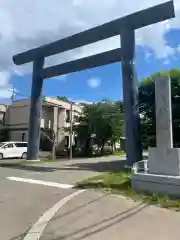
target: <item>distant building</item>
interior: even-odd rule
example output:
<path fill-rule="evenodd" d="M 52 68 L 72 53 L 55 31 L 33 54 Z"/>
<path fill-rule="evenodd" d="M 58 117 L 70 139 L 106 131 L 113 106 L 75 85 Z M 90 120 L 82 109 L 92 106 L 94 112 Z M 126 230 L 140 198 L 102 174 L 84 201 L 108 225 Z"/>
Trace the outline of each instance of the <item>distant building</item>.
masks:
<path fill-rule="evenodd" d="M 2 104 L 0 104 L 0 126 L 3 126 L 4 125 L 5 115 L 7 107 L 6 105 Z"/>
<path fill-rule="evenodd" d="M 55 131 L 57 146 L 60 148 L 64 148 L 64 146 L 69 146 L 69 133 L 65 129 L 70 126 L 70 111 L 71 103 L 47 97 L 43 98 L 42 108 L 41 125 L 41 129 L 47 129 Z M 12 104 L 2 109 L 2 113 L 0 109 L 1 118 L 4 126 L 8 131 L 9 139 L 7 140 L 14 141 L 28 141 L 28 127 L 30 107 L 30 99 L 23 99 L 21 100 L 13 101 Z M 73 103 L 72 108 L 72 113 L 73 117 L 80 114 L 82 112 L 82 108 L 80 105 Z M 73 141 L 74 143 L 74 136 Z"/>
<path fill-rule="evenodd" d="M 7 140 L 8 140 L 8 131 L 6 131 L 4 127 L 5 121 L 5 117 L 6 111 L 8 106 L 4 104 L 0 104 L 0 142 Z"/>

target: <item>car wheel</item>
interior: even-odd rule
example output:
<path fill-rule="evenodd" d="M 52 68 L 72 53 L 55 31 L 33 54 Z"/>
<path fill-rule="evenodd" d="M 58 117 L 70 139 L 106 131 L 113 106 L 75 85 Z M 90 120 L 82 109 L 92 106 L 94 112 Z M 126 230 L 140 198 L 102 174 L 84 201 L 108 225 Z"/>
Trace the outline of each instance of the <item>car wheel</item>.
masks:
<path fill-rule="evenodd" d="M 23 153 L 22 155 L 22 159 L 26 159 L 27 157 L 27 153 Z"/>
<path fill-rule="evenodd" d="M 0 153 L 0 160 L 3 160 L 3 155 L 4 154 Z"/>

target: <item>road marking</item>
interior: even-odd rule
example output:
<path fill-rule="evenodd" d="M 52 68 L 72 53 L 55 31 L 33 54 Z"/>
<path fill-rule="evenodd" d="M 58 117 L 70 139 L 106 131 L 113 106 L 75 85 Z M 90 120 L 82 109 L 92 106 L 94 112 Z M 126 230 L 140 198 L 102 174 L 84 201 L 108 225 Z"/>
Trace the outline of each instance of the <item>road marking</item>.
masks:
<path fill-rule="evenodd" d="M 42 172 L 29 172 L 27 173 L 23 176 L 30 175 L 39 175 L 37 174 L 42 175 Z"/>
<path fill-rule="evenodd" d="M 75 187 L 72 185 L 67 184 L 63 184 L 55 182 L 51 182 L 38 180 L 23 178 L 17 177 L 7 177 L 8 180 L 14 181 L 27 183 L 36 184 L 47 186 L 60 188 L 67 189 Z"/>
<path fill-rule="evenodd" d="M 25 240 L 39 240 L 44 230 L 52 218 L 57 212 L 61 207 L 62 207 L 69 201 L 73 198 L 82 193 L 86 191 L 87 190 L 79 190 L 69 195 L 62 199 L 46 212 L 42 215 L 39 219 L 32 227 L 28 232 L 24 239 Z"/>

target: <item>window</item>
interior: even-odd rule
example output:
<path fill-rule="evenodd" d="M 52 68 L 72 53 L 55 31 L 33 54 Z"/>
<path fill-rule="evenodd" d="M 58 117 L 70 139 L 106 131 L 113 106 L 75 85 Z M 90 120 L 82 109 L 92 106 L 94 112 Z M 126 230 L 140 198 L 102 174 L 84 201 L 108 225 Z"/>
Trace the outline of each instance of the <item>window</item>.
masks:
<path fill-rule="evenodd" d="M 69 146 L 69 136 L 65 136 L 65 141 L 64 146 L 68 148 Z"/>
<path fill-rule="evenodd" d="M 2 142 L 0 143 L 0 147 L 4 146 L 5 144 L 6 143 Z"/>
<path fill-rule="evenodd" d="M 45 119 L 41 118 L 40 125 L 41 128 L 44 128 L 44 120 Z"/>
<path fill-rule="evenodd" d="M 77 148 L 78 142 L 78 138 L 76 137 L 74 137 L 74 144 Z"/>
<path fill-rule="evenodd" d="M 15 143 L 15 146 L 19 148 L 21 147 L 22 149 L 22 147 L 27 148 L 27 143 Z"/>
<path fill-rule="evenodd" d="M 4 123 L 4 116 L 5 116 L 4 112 L 0 112 L 0 125 L 3 125 Z"/>
<path fill-rule="evenodd" d="M 22 141 L 26 140 L 25 139 L 25 133 L 22 133 L 21 138 Z"/>
<path fill-rule="evenodd" d="M 49 120 L 48 123 L 48 127 L 50 130 L 51 126 L 51 120 Z"/>
<path fill-rule="evenodd" d="M 26 142 L 27 140 L 28 135 L 27 132 L 22 132 L 21 135 L 21 140 L 22 142 Z"/>
<path fill-rule="evenodd" d="M 7 144 L 3 147 L 8 148 L 13 148 L 15 146 L 11 143 Z"/>
<path fill-rule="evenodd" d="M 66 122 L 70 122 L 70 110 L 66 110 Z"/>

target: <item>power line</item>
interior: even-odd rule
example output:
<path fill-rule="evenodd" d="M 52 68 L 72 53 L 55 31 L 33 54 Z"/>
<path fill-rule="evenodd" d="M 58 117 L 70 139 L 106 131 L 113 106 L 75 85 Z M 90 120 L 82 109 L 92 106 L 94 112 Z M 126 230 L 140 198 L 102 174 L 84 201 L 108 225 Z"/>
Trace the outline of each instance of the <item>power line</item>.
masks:
<path fill-rule="evenodd" d="M 12 94 L 20 95 L 21 96 L 25 97 L 29 97 L 29 96 L 18 91 L 15 91 L 14 87 L 13 89 L 5 88 L 0 87 L 0 90 L 6 90 L 4 91 L 12 92 Z"/>

